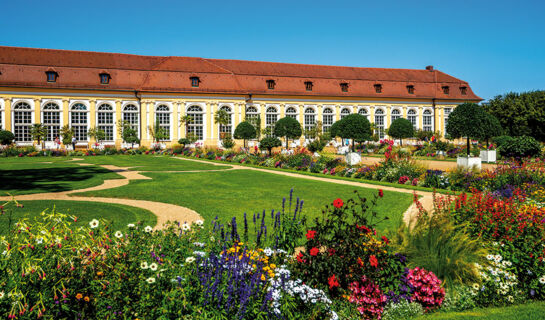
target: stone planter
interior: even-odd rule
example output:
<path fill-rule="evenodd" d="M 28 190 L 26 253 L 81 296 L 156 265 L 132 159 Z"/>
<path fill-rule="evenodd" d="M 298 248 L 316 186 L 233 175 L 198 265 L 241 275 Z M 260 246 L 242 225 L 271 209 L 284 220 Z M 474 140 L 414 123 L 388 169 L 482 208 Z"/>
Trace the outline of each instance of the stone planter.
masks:
<path fill-rule="evenodd" d="M 481 150 L 480 153 L 480 157 L 483 162 L 487 162 L 488 163 L 492 162 L 496 162 L 496 150 Z"/>
<path fill-rule="evenodd" d="M 361 162 L 361 158 L 360 154 L 354 152 L 350 152 L 346 154 L 346 163 L 351 166 L 357 165 L 357 164 Z"/>
<path fill-rule="evenodd" d="M 467 168 L 471 168 L 476 167 L 480 171 L 482 167 L 481 162 L 481 158 L 477 157 L 458 157 L 457 159 L 457 163 L 458 167 Z"/>

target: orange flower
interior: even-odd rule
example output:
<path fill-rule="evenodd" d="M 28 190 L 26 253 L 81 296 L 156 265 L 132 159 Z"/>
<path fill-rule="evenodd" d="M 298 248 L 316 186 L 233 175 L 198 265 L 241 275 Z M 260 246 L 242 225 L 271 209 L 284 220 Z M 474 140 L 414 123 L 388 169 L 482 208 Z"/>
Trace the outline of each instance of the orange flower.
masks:
<path fill-rule="evenodd" d="M 87 296 L 85 296 L 84 299 L 85 302 L 89 302 L 90 300 L 91 299 Z"/>
<path fill-rule="evenodd" d="M 97 271 L 97 276 L 102 276 L 103 274 L 102 270 L 101 272 L 100 270 L 98 273 Z"/>
<path fill-rule="evenodd" d="M 79 292 L 76 296 L 76 299 L 79 300 L 84 296 L 80 293 Z"/>

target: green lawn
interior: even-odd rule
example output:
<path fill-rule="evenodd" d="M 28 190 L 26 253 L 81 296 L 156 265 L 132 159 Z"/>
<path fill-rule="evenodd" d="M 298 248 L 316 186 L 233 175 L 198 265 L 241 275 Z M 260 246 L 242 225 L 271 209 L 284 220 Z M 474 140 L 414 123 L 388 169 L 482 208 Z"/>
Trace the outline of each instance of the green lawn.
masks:
<path fill-rule="evenodd" d="M 9 220 L 11 215 L 12 221 L 16 222 L 21 219 L 27 218 L 31 221 L 43 211 L 46 210 L 51 211 L 54 207 L 57 212 L 76 216 L 79 219 L 73 225 L 74 227 L 83 226 L 87 226 L 92 219 L 103 219 L 111 223 L 113 230 L 126 230 L 127 224 L 142 221 L 143 225 L 155 226 L 157 220 L 155 215 L 149 211 L 139 208 L 117 204 L 77 201 L 39 200 L 41 201 L 21 201 L 18 203 L 23 204 L 24 208 L 16 208 L 13 203 L 9 203 L 5 208 L 5 213 L 0 216 L 0 235 L 5 235 L 8 230 Z"/>
<path fill-rule="evenodd" d="M 294 202 L 296 196 L 304 200 L 303 212 L 310 218 L 319 216 L 324 205 L 331 204 L 334 199 L 339 198 L 346 200 L 354 196 L 353 192 L 356 188 L 362 195 L 371 198 L 377 194 L 376 190 L 360 188 L 331 183 L 284 176 L 271 173 L 248 170 L 241 170 L 191 173 L 144 173 L 154 180 L 131 181 L 129 185 L 113 189 L 84 193 L 80 195 L 150 200 L 179 205 L 190 208 L 196 211 L 209 221 L 218 215 L 224 222 L 235 215 L 240 224 L 245 211 L 250 217 L 257 212 L 276 210 L 280 210 L 283 197 L 289 197 L 289 190 L 294 187 Z M 389 220 L 382 222 L 379 227 L 384 230 L 394 230 L 399 226 L 403 213 L 412 202 L 412 194 L 401 193 L 384 191 L 384 198 L 380 200 L 376 210 L 381 216 L 388 216 Z M 188 161 L 176 160 L 184 164 Z"/>
<path fill-rule="evenodd" d="M 477 309 L 461 312 L 438 312 L 416 318 L 422 320 L 441 320 L 445 319 L 462 320 L 537 320 L 545 318 L 545 302 L 534 302 L 526 304 L 506 307 Z"/>
<path fill-rule="evenodd" d="M 0 158 L 0 195 L 5 195 L 8 193 L 14 195 L 49 192 L 59 192 L 72 190 L 86 188 L 102 184 L 104 180 L 121 178 L 118 174 L 96 166 L 80 166 L 74 162 L 68 162 L 66 158 L 42 157 L 44 158 Z"/>
<path fill-rule="evenodd" d="M 170 157 L 146 155 L 114 155 L 112 156 L 101 156 L 85 157 L 83 162 L 97 164 L 107 164 L 122 167 L 129 167 L 133 170 L 144 171 L 182 171 L 205 170 L 212 170 L 227 169 L 231 167 L 227 165 L 218 165 L 189 161 L 180 161 Z"/>

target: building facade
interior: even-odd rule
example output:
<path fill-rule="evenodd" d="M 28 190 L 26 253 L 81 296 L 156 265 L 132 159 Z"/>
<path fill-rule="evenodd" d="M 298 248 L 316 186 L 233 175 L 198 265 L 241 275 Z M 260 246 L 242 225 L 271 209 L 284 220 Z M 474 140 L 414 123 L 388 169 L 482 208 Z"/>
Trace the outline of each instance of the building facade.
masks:
<path fill-rule="evenodd" d="M 320 122 L 325 132 L 336 121 L 351 113 L 358 113 L 367 117 L 385 137 L 385 131 L 395 119 L 402 117 L 411 121 L 416 129 L 444 132 L 449 113 L 460 103 L 482 101 L 473 92 L 468 83 L 429 67 L 421 70 L 341 67 L 181 57 L 159 57 L 122 54 L 9 47 L 0 47 L 0 127 L 13 132 L 19 145 L 33 144 L 29 129 L 33 123 L 41 123 L 48 128 L 47 143 L 51 143 L 65 124 L 71 127 L 80 146 L 92 143 L 87 134 L 90 128 L 99 128 L 105 132 L 105 145 L 124 146 L 119 128 L 120 121 L 128 122 L 137 132 L 142 145 L 149 146 L 152 142 L 150 127 L 159 126 L 168 133 L 163 143 L 168 146 L 176 143 L 189 132 L 195 134 L 204 145 L 219 146 L 221 133 L 233 133 L 236 126 L 247 118 L 260 116 L 263 128 L 273 126 L 278 119 L 289 116 L 298 120 L 304 128 L 310 129 Z M 213 122 L 216 110 L 224 110 L 231 116 L 229 125 L 220 125 Z M 191 115 L 192 121 L 181 126 L 180 119 L 186 115 Z M 298 143 L 304 143 L 303 136 Z"/>

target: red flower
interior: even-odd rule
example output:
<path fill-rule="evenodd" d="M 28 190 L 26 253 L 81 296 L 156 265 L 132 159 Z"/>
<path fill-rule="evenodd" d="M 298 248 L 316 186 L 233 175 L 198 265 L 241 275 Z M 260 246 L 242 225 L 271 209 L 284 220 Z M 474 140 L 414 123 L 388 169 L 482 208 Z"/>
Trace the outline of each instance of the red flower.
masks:
<path fill-rule="evenodd" d="M 333 206 L 336 208 L 341 208 L 344 204 L 342 200 L 343 199 L 338 198 L 337 199 L 333 201 Z"/>
<path fill-rule="evenodd" d="M 360 267 L 364 267 L 362 266 L 364 265 L 362 259 L 358 257 L 357 262 Z"/>
<path fill-rule="evenodd" d="M 329 248 L 331 249 L 328 249 L 329 256 L 331 256 L 335 254 L 336 252 L 337 251 L 333 248 Z"/>
<path fill-rule="evenodd" d="M 383 196 L 383 190 L 381 189 L 379 189 L 378 194 L 381 199 Z"/>
<path fill-rule="evenodd" d="M 369 262 L 371 266 L 376 267 L 378 266 L 378 261 L 375 255 L 371 255 L 369 259 Z"/>
<path fill-rule="evenodd" d="M 366 234 L 372 231 L 367 227 L 362 225 L 363 226 L 356 225 L 357 229 L 361 231 L 365 231 L 363 232 L 366 233 Z"/>
<path fill-rule="evenodd" d="M 312 230 L 308 230 L 306 236 L 307 240 L 311 240 L 315 238 L 316 232 L 317 231 Z"/>
<path fill-rule="evenodd" d="M 313 247 L 310 251 L 310 255 L 313 256 L 317 256 L 319 252 L 319 249 L 315 247 Z"/>
<path fill-rule="evenodd" d="M 328 280 L 329 288 L 332 289 L 335 287 L 339 287 L 340 286 L 338 281 L 335 275 L 334 274 L 328 278 Z"/>
<path fill-rule="evenodd" d="M 382 236 L 383 243 L 384 242 L 387 244 L 389 244 L 389 240 L 386 236 Z"/>
<path fill-rule="evenodd" d="M 299 252 L 299 253 L 296 258 L 298 259 L 296 260 L 300 263 L 304 263 L 306 261 L 303 259 L 303 255 L 304 256 L 302 252 Z"/>

